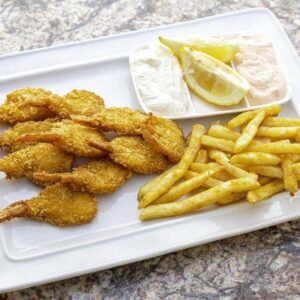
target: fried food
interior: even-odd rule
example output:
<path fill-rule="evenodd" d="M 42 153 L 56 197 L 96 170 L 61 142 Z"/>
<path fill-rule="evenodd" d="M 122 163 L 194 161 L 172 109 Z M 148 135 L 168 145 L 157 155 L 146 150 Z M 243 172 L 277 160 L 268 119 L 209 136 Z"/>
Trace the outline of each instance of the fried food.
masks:
<path fill-rule="evenodd" d="M 148 116 L 140 111 L 127 108 L 107 108 L 100 111 L 89 117 L 81 116 L 72 116 L 72 120 L 90 126 L 101 129 L 106 132 L 110 131 L 116 133 L 120 135 L 142 135 L 141 125 L 148 119 Z"/>
<path fill-rule="evenodd" d="M 292 144 L 288 142 L 282 141 L 278 142 L 274 142 L 258 145 L 254 145 L 249 147 L 247 150 L 251 152 L 261 152 L 275 154 L 300 154 L 300 143 L 294 143 Z"/>
<path fill-rule="evenodd" d="M 50 110 L 46 107 L 35 107 L 29 104 L 24 106 L 24 104 L 27 100 L 46 101 L 49 99 L 56 98 L 57 96 L 50 92 L 43 89 L 37 88 L 23 88 L 14 91 L 6 96 L 6 99 L 3 105 L 0 106 L 0 122 L 5 123 L 14 124 L 19 122 L 43 120 L 47 118 L 52 118 L 55 114 Z"/>
<path fill-rule="evenodd" d="M 143 123 L 142 130 L 143 138 L 157 151 L 162 153 L 168 157 L 171 162 L 175 163 L 179 162 L 182 157 L 184 153 L 184 141 L 185 143 L 183 132 L 179 125 L 174 122 L 170 120 L 155 116 L 150 114 L 148 119 Z"/>
<path fill-rule="evenodd" d="M 243 166 L 239 166 L 241 167 L 247 170 L 247 171 L 255 173 L 259 175 L 274 178 L 278 178 L 282 179 L 283 178 L 283 174 L 282 169 L 278 166 L 273 166 L 255 165 L 247 165 Z"/>
<path fill-rule="evenodd" d="M 217 165 L 216 163 L 212 162 L 208 163 L 204 163 L 194 162 L 195 163 L 191 163 L 189 167 L 190 170 L 196 172 L 200 173 L 205 171 L 211 169 L 215 168 Z"/>
<path fill-rule="evenodd" d="M 296 175 L 294 174 L 293 167 L 293 159 L 290 153 L 286 155 L 282 155 L 282 160 L 283 180 L 285 189 L 289 191 L 292 195 L 296 193 L 298 189 L 298 183 Z"/>
<path fill-rule="evenodd" d="M 248 192 L 247 196 L 247 200 L 252 204 L 257 203 L 255 202 L 261 201 L 265 199 L 269 198 L 275 194 L 276 194 L 284 190 L 284 183 L 279 179 L 275 179 L 275 180 L 271 182 L 252 191 Z"/>
<path fill-rule="evenodd" d="M 278 165 L 281 161 L 281 159 L 276 155 L 268 153 L 258 152 L 245 152 L 247 153 L 242 153 L 233 155 L 230 159 L 230 162 L 234 164 L 264 165 Z"/>
<path fill-rule="evenodd" d="M 255 174 L 248 173 L 248 172 L 236 166 L 232 165 L 229 161 L 228 157 L 222 152 L 218 150 L 210 149 L 209 152 L 209 156 L 212 160 L 213 159 L 219 164 L 230 174 L 236 178 L 240 178 L 247 177 L 254 178 L 252 179 L 257 180 L 258 178 L 259 177 Z"/>
<path fill-rule="evenodd" d="M 14 218 L 21 217 L 27 218 L 38 221 L 44 222 L 63 227 L 63 226 L 78 225 L 91 222 L 95 217 L 97 213 L 97 203 L 95 197 L 89 193 L 81 192 L 75 192 L 69 187 L 60 183 L 58 183 L 47 187 L 37 196 L 29 200 L 19 201 L 12 204 L 0 212 L 0 223 Z"/>
<path fill-rule="evenodd" d="M 197 162 L 202 163 L 206 163 L 208 159 L 208 155 L 207 150 L 202 149 L 201 148 L 198 152 L 196 157 L 194 161 Z"/>
<path fill-rule="evenodd" d="M 104 100 L 99 96 L 92 92 L 85 90 L 78 90 L 74 89 L 63 97 L 56 97 L 40 99 L 29 99 L 23 104 L 36 107 L 48 109 L 57 115 L 61 116 L 63 118 L 70 118 L 71 115 L 79 115 L 88 116 L 92 115 L 96 112 L 101 111 L 104 107 Z"/>
<path fill-rule="evenodd" d="M 266 117 L 263 123 L 262 124 L 263 126 L 278 127 L 300 127 L 300 120 L 298 119 L 287 118 L 277 117 Z"/>
<path fill-rule="evenodd" d="M 221 205 L 226 205 L 232 203 L 245 199 L 246 199 L 247 193 L 248 192 L 241 192 L 239 193 L 233 193 L 218 200 L 216 203 L 217 204 L 223 206 Z"/>
<path fill-rule="evenodd" d="M 300 134 L 300 127 L 268 127 L 262 126 L 258 129 L 257 134 L 257 136 L 262 137 L 267 137 L 275 139 L 287 139 L 295 137 L 299 132 Z"/>
<path fill-rule="evenodd" d="M 219 124 L 214 124 L 210 126 L 208 131 L 208 135 L 215 138 L 220 138 L 232 141 L 236 141 L 240 136 L 240 134 L 226 127 Z"/>
<path fill-rule="evenodd" d="M 183 177 L 185 173 L 188 169 L 190 165 L 194 160 L 200 148 L 201 142 L 201 138 L 205 132 L 205 128 L 201 125 L 197 124 L 193 126 L 188 147 L 185 151 L 183 156 L 179 163 L 172 170 L 172 172 L 166 174 L 166 176 L 162 178 L 160 182 L 154 187 L 146 193 L 144 195 L 141 199 L 139 203 L 139 209 L 147 206 L 154 201 L 160 196 L 169 190 L 179 179 Z"/>
<path fill-rule="evenodd" d="M 216 186 L 205 191 L 180 201 L 168 203 L 147 206 L 141 213 L 140 216 L 141 220 L 147 220 L 185 214 L 192 212 L 202 207 L 215 203 L 222 197 L 228 196 L 233 193 L 238 193 L 252 190 L 256 189 L 260 186 L 258 182 L 251 178 L 248 177 L 244 178 L 234 179 Z"/>
<path fill-rule="evenodd" d="M 161 154 L 157 152 L 146 142 L 142 138 L 138 136 L 122 136 L 114 138 L 111 142 L 101 142 L 93 140 L 90 143 L 90 145 L 100 150 L 108 152 L 110 157 L 114 162 L 123 166 L 137 173 L 145 174 L 160 173 L 167 168 L 168 163 L 165 157 Z"/>
<path fill-rule="evenodd" d="M 208 170 L 198 175 L 180 183 L 172 187 L 169 191 L 162 195 L 153 202 L 153 204 L 158 204 L 172 202 L 184 195 L 189 193 L 197 188 L 201 187 L 206 182 L 209 177 L 213 175 L 221 169 L 222 169 L 222 167 L 218 166 L 214 169 Z"/>
<path fill-rule="evenodd" d="M 41 132 L 39 133 L 25 134 L 16 139 L 17 142 L 46 142 L 51 143 L 63 150 L 69 153 L 73 154 L 77 156 L 88 157 L 102 157 L 107 155 L 107 151 L 97 149 L 89 145 L 89 141 L 93 140 L 97 142 L 106 142 L 107 140 L 104 134 L 97 130 L 96 129 L 81 125 L 70 120 L 63 120 L 60 122 L 55 123 L 53 127 L 48 131 Z"/>
<path fill-rule="evenodd" d="M 217 138 L 206 135 L 205 134 L 202 138 L 202 144 L 205 146 L 210 147 L 223 151 L 233 153 L 235 144 L 233 141 L 220 138 Z"/>
<path fill-rule="evenodd" d="M 160 182 L 166 175 L 174 171 L 175 166 L 173 166 L 162 173 L 152 180 L 149 181 L 139 189 L 138 196 L 138 201 L 140 201 L 144 196 L 147 193 L 152 189 L 156 187 L 156 185 L 160 183 Z"/>
<path fill-rule="evenodd" d="M 25 148 L 31 145 L 37 144 L 39 142 L 18 142 L 17 139 L 21 136 L 25 134 L 40 133 L 51 130 L 56 122 L 58 122 L 58 118 L 53 118 L 51 119 L 47 119 L 43 121 L 29 121 L 21 123 L 16 124 L 14 127 L 7 130 L 3 132 L 0 136 L 0 147 L 11 152 L 17 151 Z"/>
<path fill-rule="evenodd" d="M 229 129 L 233 129 L 240 126 L 245 124 L 249 122 L 254 118 L 255 118 L 258 112 L 264 111 L 265 115 L 268 116 L 272 116 L 276 115 L 281 112 L 281 106 L 279 105 L 272 105 L 258 110 L 248 111 L 240 114 L 229 121 L 227 125 Z"/>
<path fill-rule="evenodd" d="M 258 112 L 256 116 L 246 125 L 240 137 L 236 140 L 234 148 L 234 153 L 239 153 L 243 151 L 251 142 L 254 138 L 257 132 L 260 125 L 264 119 L 265 117 L 265 113 L 262 109 L 262 111 Z"/>
<path fill-rule="evenodd" d="M 179 164 L 174 166 L 142 187 L 138 193 L 139 207 L 143 209 L 140 215 L 141 220 L 145 220 L 180 215 L 195 211 L 205 206 L 213 204 L 224 205 L 245 199 L 252 203 L 256 203 L 284 190 L 289 191 L 293 196 L 297 191 L 300 178 L 300 121 L 296 119 L 269 117 L 277 115 L 282 109 L 279 104 L 240 114 L 228 122 L 228 128 L 217 122 L 210 126 L 207 134 L 205 135 L 205 127 L 197 142 L 201 148 L 189 163 L 187 169 L 183 162 L 190 145 Z M 188 136 L 192 144 L 193 133 Z M 231 130 L 239 126 L 237 131 Z"/>
<path fill-rule="evenodd" d="M 129 179 L 132 174 L 132 172 L 120 165 L 116 164 L 108 159 L 102 159 L 90 162 L 86 164 L 80 166 L 74 169 L 72 173 L 34 173 L 33 177 L 41 182 L 49 183 L 50 182 L 57 182 L 66 183 L 70 185 L 75 191 L 83 191 L 91 193 L 111 193 L 115 191 L 119 188 Z"/>
<path fill-rule="evenodd" d="M 33 178 L 33 173 L 38 172 L 57 173 L 62 172 L 66 172 L 70 171 L 73 165 L 74 161 L 74 156 L 69 154 L 50 144 L 45 143 L 41 143 L 15 152 L 0 160 L 0 171 L 5 172 L 8 178 L 17 178 L 15 179 L 26 177 L 30 179 L 37 184 L 44 185 L 44 183 L 37 180 Z"/>

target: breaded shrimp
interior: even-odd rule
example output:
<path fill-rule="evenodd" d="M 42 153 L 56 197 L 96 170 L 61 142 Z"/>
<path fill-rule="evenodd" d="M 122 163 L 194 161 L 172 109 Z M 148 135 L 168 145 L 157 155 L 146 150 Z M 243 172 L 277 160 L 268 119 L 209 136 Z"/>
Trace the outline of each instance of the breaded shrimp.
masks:
<path fill-rule="evenodd" d="M 35 141 L 44 142 L 48 142 L 53 144 L 65 151 L 69 153 L 73 154 L 77 156 L 88 157 L 102 157 L 107 155 L 107 151 L 102 151 L 93 147 L 89 145 L 89 140 L 95 140 L 99 142 L 106 142 L 107 140 L 103 133 L 93 128 L 81 125 L 70 120 L 63 120 L 60 122 L 58 122 L 48 131 L 37 133 L 29 134 L 25 134 L 16 139 L 17 142 L 31 142 Z"/>
<path fill-rule="evenodd" d="M 108 159 L 101 159 L 99 160 L 90 162 L 86 164 L 82 165 L 78 167 L 71 173 L 56 173 L 52 174 L 48 173 L 36 173 L 32 176 L 36 179 L 42 182 L 60 182 L 70 184 L 73 190 L 80 191 L 85 191 L 91 193 L 111 193 L 115 191 L 123 185 L 131 176 L 132 172 L 120 165 L 116 164 Z"/>
<path fill-rule="evenodd" d="M 123 166 L 136 172 L 144 174 L 159 173 L 163 171 L 167 168 L 168 163 L 165 157 L 161 154 L 157 152 L 146 142 L 142 138 L 138 136 L 123 136 L 114 138 L 111 142 L 103 142 L 91 141 L 89 144 L 99 149 L 110 152 L 110 158 L 116 163 L 123 165 Z"/>
<path fill-rule="evenodd" d="M 25 105 L 24 102 L 31 101 L 48 101 L 48 99 L 52 99 L 58 97 L 54 94 L 50 92 L 43 89 L 37 88 L 24 88 L 22 89 L 18 89 L 7 95 L 4 104 L 0 106 L 0 122 L 5 123 L 14 124 L 19 122 L 42 120 L 52 117 L 55 115 L 53 112 L 46 107 L 35 107 L 29 104 Z"/>
<path fill-rule="evenodd" d="M 79 123 L 84 124 L 98 128 L 104 131 L 111 131 L 121 135 L 137 135 L 141 134 L 141 127 L 143 122 L 147 120 L 148 116 L 140 111 L 127 108 L 107 108 L 89 117 L 81 116 L 72 116 L 71 119 Z"/>
<path fill-rule="evenodd" d="M 72 115 L 78 115 L 89 116 L 94 114 L 100 111 L 104 108 L 104 100 L 99 96 L 92 92 L 85 90 L 78 90 L 74 89 L 63 97 L 56 97 L 45 99 L 30 99 L 23 104 L 38 107 L 43 107 L 49 109 L 56 114 L 64 118 L 68 118 Z"/>
<path fill-rule="evenodd" d="M 17 151 L 25 148 L 31 145 L 37 144 L 39 142 L 19 142 L 15 140 L 25 134 L 39 133 L 51 130 L 55 123 L 59 121 L 56 117 L 51 119 L 47 119 L 43 121 L 29 121 L 16 124 L 14 127 L 7 130 L 3 132 L 0 136 L 0 148 L 7 150 L 11 152 Z"/>
<path fill-rule="evenodd" d="M 53 173 L 66 172 L 70 171 L 74 163 L 74 156 L 69 154 L 50 144 L 45 143 L 41 143 L 36 145 L 25 148 L 10 154 L 2 159 L 0 159 L 0 171 L 5 172 L 8 178 L 17 178 L 15 179 L 26 177 L 30 179 L 37 184 L 44 185 L 44 183 L 34 179 L 32 176 L 34 172 L 42 172 Z"/>
<path fill-rule="evenodd" d="M 143 123 L 142 130 L 143 138 L 157 151 L 167 156 L 171 162 L 176 163 L 182 158 L 184 151 L 184 137 L 182 129 L 180 128 L 178 124 L 171 120 L 155 116 L 150 114 L 148 119 Z"/>
<path fill-rule="evenodd" d="M 0 212 L 0 223 L 13 218 L 22 217 L 38 221 L 50 223 L 59 226 L 79 225 L 91 222 L 95 217 L 97 213 L 97 202 L 94 196 L 88 193 L 74 191 L 66 185 L 60 183 L 56 183 L 43 189 L 39 195 L 29 200 L 19 201 L 12 204 Z"/>

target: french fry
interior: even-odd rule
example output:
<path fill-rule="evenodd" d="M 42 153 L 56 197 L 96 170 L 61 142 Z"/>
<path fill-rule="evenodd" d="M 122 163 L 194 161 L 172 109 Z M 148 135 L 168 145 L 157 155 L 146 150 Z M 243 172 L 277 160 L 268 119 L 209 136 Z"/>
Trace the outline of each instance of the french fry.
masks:
<path fill-rule="evenodd" d="M 212 177 L 215 179 L 223 181 L 226 181 L 236 178 L 236 177 L 232 175 L 225 170 L 220 170 L 220 171 L 215 173 Z"/>
<path fill-rule="evenodd" d="M 297 163 L 293 164 L 292 169 L 293 167 L 293 172 L 295 175 L 300 176 L 300 163 Z"/>
<path fill-rule="evenodd" d="M 215 138 L 207 135 L 203 135 L 202 140 L 202 144 L 205 146 L 214 148 L 222 151 L 234 153 L 234 149 L 235 143 L 232 141 L 219 138 Z"/>
<path fill-rule="evenodd" d="M 208 170 L 186 181 L 184 181 L 174 186 L 168 191 L 164 194 L 162 195 L 153 202 L 153 204 L 158 204 L 172 202 L 184 195 L 199 187 L 203 186 L 203 185 L 208 178 L 210 176 L 211 176 L 219 170 L 221 169 L 221 167 L 217 167 L 214 169 Z"/>
<path fill-rule="evenodd" d="M 232 141 L 236 141 L 240 136 L 241 134 L 230 129 L 224 126 L 217 124 L 215 124 L 210 127 L 207 135 L 211 136 L 212 137 L 224 139 Z M 256 145 L 264 143 L 271 142 L 271 140 L 267 138 L 257 137 L 259 138 L 254 138 L 252 142 L 251 143 L 252 145 Z"/>
<path fill-rule="evenodd" d="M 230 159 L 230 162 L 234 164 L 238 164 L 257 165 L 278 165 L 281 161 L 281 160 L 278 155 L 268 153 L 258 152 L 245 152 L 247 153 L 242 153 L 233 155 Z"/>
<path fill-rule="evenodd" d="M 149 190 L 141 199 L 139 203 L 139 209 L 147 206 L 154 201 L 161 195 L 170 189 L 174 184 L 176 182 L 181 178 L 188 169 L 191 162 L 193 162 L 200 148 L 201 142 L 201 138 L 205 132 L 205 128 L 201 125 L 197 124 L 193 126 L 190 141 L 188 146 L 182 158 L 172 171 L 162 178 L 158 184 L 154 187 Z"/>
<path fill-rule="evenodd" d="M 203 187 L 210 188 L 220 184 L 224 182 L 224 181 L 210 177 L 203 183 Z M 195 172 L 191 171 L 187 171 L 183 177 L 187 180 L 189 179 L 200 175 L 200 173 Z"/>
<path fill-rule="evenodd" d="M 261 144 L 270 143 L 271 141 L 271 139 L 266 137 L 258 137 L 256 136 L 252 142 L 253 146 L 255 144 Z"/>
<path fill-rule="evenodd" d="M 242 151 L 249 146 L 249 145 L 254 138 L 257 132 L 259 126 L 263 120 L 265 116 L 265 111 L 261 111 L 257 113 L 257 114 L 247 125 L 244 129 L 243 132 L 240 137 L 236 140 L 234 148 L 234 153 L 238 153 Z"/>
<path fill-rule="evenodd" d="M 204 206 L 212 204 L 216 202 L 221 198 L 230 195 L 231 193 L 235 193 L 253 190 L 259 188 L 259 183 L 251 178 L 240 178 L 238 179 L 234 179 L 216 186 L 196 195 L 192 196 L 180 201 L 174 202 L 155 205 L 151 205 L 147 207 L 141 212 L 140 217 L 141 220 L 148 220 L 158 218 L 168 217 L 185 214 L 196 210 Z"/>
<path fill-rule="evenodd" d="M 261 186 L 265 185 L 270 182 L 274 180 L 274 178 L 262 176 L 259 176 L 258 182 L 259 182 Z"/>
<path fill-rule="evenodd" d="M 190 171 L 188 170 L 183 176 L 184 179 L 187 180 L 200 175 L 202 172 L 198 172 Z"/>
<path fill-rule="evenodd" d="M 289 191 L 292 194 L 296 193 L 298 189 L 298 184 L 297 179 L 294 173 L 293 168 L 293 161 L 291 157 L 291 155 L 287 154 L 282 156 L 282 164 L 283 174 L 283 180 L 285 189 Z"/>
<path fill-rule="evenodd" d="M 221 184 L 225 182 L 224 181 L 210 177 L 211 178 L 208 178 L 206 182 L 202 185 L 207 188 L 211 188 Z"/>
<path fill-rule="evenodd" d="M 217 166 L 217 164 L 212 162 L 207 164 L 201 163 L 191 163 L 189 170 L 196 172 L 201 173 L 208 170 L 213 169 Z M 222 170 L 219 171 L 215 173 L 212 177 L 223 181 L 234 179 L 234 177 L 232 176 L 227 172 L 223 170 L 223 167 Z"/>
<path fill-rule="evenodd" d="M 300 154 L 290 154 L 290 156 L 293 162 L 295 163 L 300 161 Z"/>
<path fill-rule="evenodd" d="M 229 159 L 227 157 L 223 152 L 216 150 L 209 150 L 209 156 L 210 158 L 215 160 L 221 165 L 222 165 L 227 172 L 232 175 L 236 178 L 240 178 L 247 177 L 253 178 L 255 180 L 259 179 L 257 178 L 259 177 L 255 174 L 251 174 L 244 170 L 240 168 L 229 163 Z"/>
<path fill-rule="evenodd" d="M 229 121 L 227 125 L 229 129 L 233 129 L 238 127 L 242 125 L 251 121 L 256 116 L 259 111 L 264 111 L 266 116 L 272 116 L 276 115 L 281 112 L 281 106 L 279 105 L 273 105 L 258 110 L 248 111 L 238 115 L 231 120 Z"/>
<path fill-rule="evenodd" d="M 208 158 L 207 150 L 203 149 L 200 149 L 197 154 L 195 160 L 195 162 L 204 163 L 206 163 Z"/>
<path fill-rule="evenodd" d="M 189 170 L 200 173 L 206 171 L 210 169 L 214 169 L 217 165 L 216 163 L 204 163 L 194 162 L 196 163 L 191 163 L 189 167 Z"/>
<path fill-rule="evenodd" d="M 233 141 L 235 141 L 239 138 L 240 134 L 224 126 L 217 124 L 213 124 L 215 125 L 211 125 L 208 131 L 208 135 L 212 137 L 225 139 Z"/>
<path fill-rule="evenodd" d="M 251 172 L 255 173 L 259 175 L 273 178 L 277 178 L 282 179 L 283 177 L 283 173 L 281 168 L 277 166 L 272 166 L 254 165 L 244 165 L 243 168 L 250 172 Z"/>
<path fill-rule="evenodd" d="M 173 169 L 176 167 L 174 166 L 169 169 L 165 171 L 158 176 L 153 179 L 145 184 L 145 185 L 141 187 L 138 193 L 138 200 L 140 201 L 146 193 L 156 186 L 165 176 L 171 172 L 173 172 Z"/>
<path fill-rule="evenodd" d="M 279 117 L 266 117 L 262 124 L 263 126 L 280 127 L 300 127 L 300 119 L 285 118 Z"/>
<path fill-rule="evenodd" d="M 295 143 L 291 144 L 290 143 L 286 143 L 286 141 L 282 141 L 278 142 L 274 142 L 260 145 L 253 145 L 255 146 L 250 145 L 247 149 L 248 152 L 261 152 L 277 154 L 300 154 L 300 145 L 299 143 Z"/>
<path fill-rule="evenodd" d="M 300 127 L 271 127 L 261 126 L 258 130 L 256 136 L 261 137 L 266 137 L 278 139 L 287 139 L 295 137 L 300 131 Z"/>
<path fill-rule="evenodd" d="M 247 193 L 248 192 L 241 192 L 239 193 L 234 193 L 224 197 L 216 202 L 219 205 L 226 205 L 235 202 L 245 199 L 246 199 Z"/>
<path fill-rule="evenodd" d="M 284 190 L 284 182 L 283 184 L 282 180 L 276 179 L 275 180 L 255 190 L 249 191 L 247 195 L 247 199 L 251 204 L 255 204 L 255 203 L 263 200 L 269 198 L 275 194 L 276 194 Z"/>

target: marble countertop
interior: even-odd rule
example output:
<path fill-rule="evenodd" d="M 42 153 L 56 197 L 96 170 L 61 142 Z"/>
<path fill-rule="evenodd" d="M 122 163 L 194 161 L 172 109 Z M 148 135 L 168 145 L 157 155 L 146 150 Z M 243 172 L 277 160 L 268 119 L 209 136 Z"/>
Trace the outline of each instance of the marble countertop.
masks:
<path fill-rule="evenodd" d="M 300 299 L 300 221 L 294 221 L 248 234 L 235 237 L 144 261 L 96 273 L 3 295 L 0 295 L 0 299 L 157 299 Z M 270 8 L 280 20 L 297 50 L 300 54 L 300 0 L 209 0 L 185 0 L 181 1 L 167 0 L 100 0 L 0 0 L 0 54 L 54 45 L 72 41 L 83 40 L 116 33 L 183 21 L 245 8 L 262 6 Z"/>

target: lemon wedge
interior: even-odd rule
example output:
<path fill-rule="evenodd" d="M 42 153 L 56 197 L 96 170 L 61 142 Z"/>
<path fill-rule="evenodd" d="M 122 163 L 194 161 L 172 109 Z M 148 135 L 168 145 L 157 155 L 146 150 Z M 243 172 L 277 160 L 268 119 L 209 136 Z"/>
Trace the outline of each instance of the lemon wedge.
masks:
<path fill-rule="evenodd" d="M 226 63 L 230 62 L 234 58 L 235 54 L 239 51 L 239 45 L 234 43 L 220 39 L 214 38 L 202 38 L 198 36 L 188 36 L 178 39 L 171 38 L 162 36 L 159 37 L 160 42 L 166 46 L 171 49 L 175 56 L 180 57 L 180 49 L 183 47 L 188 46 L 208 54 Z"/>
<path fill-rule="evenodd" d="M 209 55 L 193 49 L 189 47 L 183 47 L 180 51 L 180 55 L 184 78 L 190 89 L 196 94 L 207 101 L 221 106 L 230 106 L 239 103 L 247 93 L 250 88 L 249 82 L 231 68 L 225 64 Z"/>

